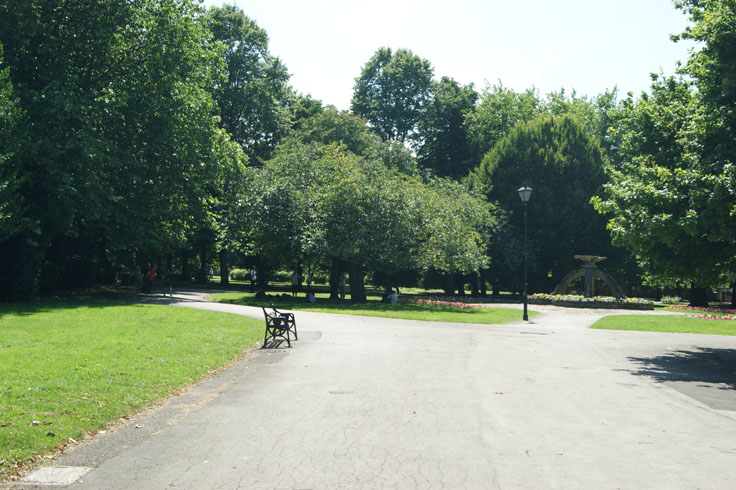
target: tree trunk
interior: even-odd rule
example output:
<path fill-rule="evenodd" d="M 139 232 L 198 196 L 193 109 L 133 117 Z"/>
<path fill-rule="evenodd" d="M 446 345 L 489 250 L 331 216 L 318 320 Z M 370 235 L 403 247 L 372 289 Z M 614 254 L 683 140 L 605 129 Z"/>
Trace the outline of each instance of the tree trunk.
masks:
<path fill-rule="evenodd" d="M 196 275 L 197 277 L 195 278 L 197 282 L 203 282 L 205 283 L 209 281 L 209 278 L 207 266 L 207 252 L 206 248 L 202 247 L 199 252 L 200 262 L 199 269 Z"/>
<path fill-rule="evenodd" d="M 268 286 L 268 276 L 270 273 L 270 269 L 267 269 L 266 265 L 261 261 L 259 261 L 259 264 L 257 276 L 257 289 L 260 290 L 266 291 Z"/>
<path fill-rule="evenodd" d="M 228 251 L 224 248 L 219 251 L 220 276 L 220 284 L 223 286 L 229 286 L 229 268 L 227 260 L 228 256 Z"/>
<path fill-rule="evenodd" d="M 736 308 L 736 282 L 734 282 L 730 284 L 732 289 L 731 292 L 731 306 L 732 308 Z"/>
<path fill-rule="evenodd" d="M 444 294 L 447 296 L 453 296 L 454 294 L 454 278 L 453 274 L 446 274 L 444 277 Z"/>
<path fill-rule="evenodd" d="M 189 251 L 181 251 L 181 255 L 182 275 L 183 279 L 187 281 L 191 279 L 191 274 L 189 260 Z"/>
<path fill-rule="evenodd" d="M 465 296 L 464 283 L 464 278 L 462 274 L 457 274 L 456 273 L 455 278 L 457 285 L 457 289 L 459 297 L 460 296 Z"/>
<path fill-rule="evenodd" d="M 471 285 L 471 296 L 476 297 L 480 295 L 479 288 L 480 279 L 480 275 L 478 271 L 475 271 L 471 276 L 472 280 Z"/>
<path fill-rule="evenodd" d="M 691 287 L 690 301 L 689 306 L 694 307 L 708 307 L 707 292 L 707 288 L 695 287 Z"/>
<path fill-rule="evenodd" d="M 364 281 L 364 275 L 363 266 L 361 265 L 351 264 L 350 281 L 350 286 L 351 302 L 358 303 L 366 302 L 367 299 Z"/>
<path fill-rule="evenodd" d="M 482 297 L 486 297 L 487 295 L 487 288 L 485 276 L 482 269 L 481 268 L 479 277 L 480 279 L 480 293 Z"/>
<path fill-rule="evenodd" d="M 341 269 L 339 261 L 334 258 L 331 262 L 329 283 L 330 289 L 330 300 L 335 300 L 339 299 L 339 284 Z"/>
<path fill-rule="evenodd" d="M 115 276 L 112 263 L 107 254 L 107 245 L 101 242 L 96 249 L 97 260 L 96 277 L 96 282 L 111 283 L 114 281 L 114 276 Z"/>

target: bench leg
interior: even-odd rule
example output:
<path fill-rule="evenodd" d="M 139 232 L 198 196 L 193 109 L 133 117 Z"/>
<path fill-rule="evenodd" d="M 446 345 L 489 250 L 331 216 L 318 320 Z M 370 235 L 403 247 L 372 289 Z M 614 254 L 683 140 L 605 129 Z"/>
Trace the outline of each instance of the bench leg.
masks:
<path fill-rule="evenodd" d="M 276 337 L 286 338 L 285 339 L 289 348 L 291 347 L 289 331 L 289 324 L 285 321 L 278 321 L 271 324 L 267 323 L 264 338 L 263 348 L 265 348 L 267 344 L 269 339 L 274 339 L 274 341 Z M 283 334 L 286 333 L 286 336 Z"/>

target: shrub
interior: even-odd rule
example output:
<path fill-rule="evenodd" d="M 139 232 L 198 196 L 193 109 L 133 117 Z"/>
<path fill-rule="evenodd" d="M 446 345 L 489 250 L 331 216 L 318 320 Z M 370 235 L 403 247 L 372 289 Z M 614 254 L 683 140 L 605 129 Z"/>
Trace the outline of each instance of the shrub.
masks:
<path fill-rule="evenodd" d="M 246 269 L 235 268 L 230 271 L 229 276 L 231 280 L 236 280 L 246 281 L 250 279 L 250 270 Z"/>
<path fill-rule="evenodd" d="M 654 309 L 654 304 L 650 301 L 638 298 L 624 298 L 618 299 L 613 297 L 603 296 L 597 296 L 593 298 L 588 298 L 578 295 L 557 295 L 538 293 L 528 296 L 529 303 L 533 304 L 552 305 L 570 307 L 599 308 L 651 309 Z"/>
<path fill-rule="evenodd" d="M 678 304 L 681 300 L 682 299 L 678 296 L 663 296 L 660 300 L 662 304 Z"/>

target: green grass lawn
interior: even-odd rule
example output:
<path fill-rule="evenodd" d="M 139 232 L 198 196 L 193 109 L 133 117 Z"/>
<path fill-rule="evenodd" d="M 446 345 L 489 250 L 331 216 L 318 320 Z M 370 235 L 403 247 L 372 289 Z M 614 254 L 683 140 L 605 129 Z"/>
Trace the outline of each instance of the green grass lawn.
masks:
<path fill-rule="evenodd" d="M 158 305 L 138 305 L 91 301 L 49 301 L 30 304 L 0 304 L 0 480 L 13 471 L 13 466 L 45 453 L 69 438 L 81 439 L 85 433 L 94 431 L 167 395 L 234 360 L 263 336 L 263 322 L 235 315 Z"/>
<path fill-rule="evenodd" d="M 393 318 L 426 321 L 461 323 L 502 324 L 521 319 L 521 311 L 507 308 L 462 308 L 439 306 L 415 303 L 407 303 L 389 304 L 380 302 L 378 297 L 369 297 L 369 302 L 353 304 L 349 300 L 343 301 L 327 300 L 327 294 L 317 294 L 317 302 L 310 304 L 302 297 L 295 299 L 256 300 L 253 294 L 247 293 L 222 293 L 210 295 L 209 300 L 227 303 L 254 306 L 269 306 L 272 300 L 277 309 L 307 311 Z M 529 316 L 535 316 L 537 312 L 529 311 Z"/>
<path fill-rule="evenodd" d="M 591 328 L 599 329 L 666 332 L 681 333 L 694 333 L 718 335 L 736 335 L 736 320 L 712 320 L 672 315 L 622 315 L 605 317 L 594 324 Z"/>

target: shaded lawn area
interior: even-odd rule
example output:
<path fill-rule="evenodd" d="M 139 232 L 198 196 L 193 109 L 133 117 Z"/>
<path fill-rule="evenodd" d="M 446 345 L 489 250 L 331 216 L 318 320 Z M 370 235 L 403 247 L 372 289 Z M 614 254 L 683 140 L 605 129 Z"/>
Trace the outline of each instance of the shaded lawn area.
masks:
<path fill-rule="evenodd" d="M 600 329 L 642 331 L 709 334 L 714 335 L 736 335 L 736 320 L 713 320 L 672 315 L 618 315 L 605 317 L 594 324 L 591 328 Z"/>
<path fill-rule="evenodd" d="M 481 307 L 477 308 L 463 308 L 416 303 L 402 302 L 396 304 L 382 303 L 377 296 L 365 303 L 352 303 L 348 300 L 340 301 L 326 299 L 323 295 L 317 295 L 316 303 L 307 303 L 304 297 L 293 299 L 277 298 L 262 300 L 255 299 L 253 294 L 235 293 L 212 294 L 209 299 L 213 301 L 232 304 L 269 307 L 272 302 L 277 309 L 309 311 L 326 313 L 356 315 L 439 322 L 457 323 L 502 324 L 521 319 L 522 311 L 513 309 Z M 535 316 L 537 312 L 529 311 L 529 317 Z"/>
<path fill-rule="evenodd" d="M 76 440 L 148 405 L 232 362 L 263 336 L 263 322 L 236 315 L 167 306 L 88 301 L 49 301 L 30 304 L 0 304 L 0 480 L 12 472 L 14 466 L 48 451 L 71 438 Z"/>

